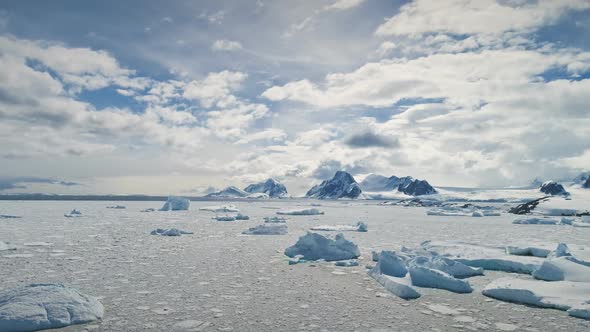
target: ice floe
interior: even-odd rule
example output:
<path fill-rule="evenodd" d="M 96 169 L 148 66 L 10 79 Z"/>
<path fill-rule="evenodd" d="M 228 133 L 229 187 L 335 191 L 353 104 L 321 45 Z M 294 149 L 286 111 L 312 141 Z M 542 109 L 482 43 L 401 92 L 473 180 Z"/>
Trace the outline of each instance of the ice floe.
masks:
<path fill-rule="evenodd" d="M 488 206 L 477 206 L 470 204 L 457 205 L 455 204 L 451 204 L 449 205 L 445 205 L 430 209 L 426 213 L 427 215 L 436 216 L 458 216 L 481 217 L 496 216 L 500 216 L 500 212 L 496 208 Z"/>
<path fill-rule="evenodd" d="M 511 223 L 516 224 L 526 224 L 545 225 L 556 225 L 560 223 L 560 220 L 552 218 L 544 217 L 531 217 L 527 218 L 518 218 L 516 219 Z"/>
<path fill-rule="evenodd" d="M 310 229 L 314 231 L 347 231 L 366 232 L 368 231 L 368 227 L 366 223 L 362 222 L 359 222 L 355 225 L 323 225 L 311 227 Z"/>
<path fill-rule="evenodd" d="M 199 208 L 199 210 L 220 213 L 224 212 L 226 213 L 235 212 L 239 212 L 239 209 L 233 205 L 220 205 L 218 206 L 208 206 Z"/>
<path fill-rule="evenodd" d="M 21 216 L 9 215 L 0 215 L 0 219 L 15 219 L 22 218 Z"/>
<path fill-rule="evenodd" d="M 214 220 L 219 221 L 239 221 L 248 220 L 250 219 L 249 216 L 238 213 L 237 215 L 229 216 L 230 215 L 218 216 L 213 217 Z"/>
<path fill-rule="evenodd" d="M 190 205 L 190 201 L 186 198 L 174 196 L 170 196 L 167 200 L 164 205 L 160 210 L 161 211 L 171 211 L 188 210 Z"/>
<path fill-rule="evenodd" d="M 150 233 L 151 235 L 168 236 L 179 236 L 187 234 L 193 234 L 193 232 L 185 231 L 175 228 L 163 229 L 159 228 L 155 230 L 154 230 Z"/>
<path fill-rule="evenodd" d="M 487 285 L 482 292 L 485 295 L 499 300 L 545 308 L 552 308 L 566 311 L 569 315 L 580 318 L 590 319 L 590 283 L 586 282 L 558 281 L 551 282 L 536 280 L 527 280 L 510 277 L 504 277 L 496 280 Z"/>
<path fill-rule="evenodd" d="M 101 303 L 94 297 L 80 293 L 78 290 L 58 284 L 34 284 L 24 287 L 0 291 L 0 331 L 6 332 L 27 331 L 34 331 L 44 329 L 58 328 L 76 324 L 81 324 L 101 319 L 104 313 L 104 309 Z"/>
<path fill-rule="evenodd" d="M 82 215 L 82 214 L 79 210 L 75 209 L 74 209 L 67 213 L 63 215 L 66 217 L 81 217 Z"/>
<path fill-rule="evenodd" d="M 308 208 L 310 209 L 289 210 L 279 211 L 275 212 L 279 215 L 293 215 L 297 216 L 304 215 L 323 215 L 324 213 L 325 212 L 318 210 L 320 209 L 313 208 Z"/>
<path fill-rule="evenodd" d="M 358 261 L 356 260 L 352 260 L 353 259 L 349 260 L 336 261 L 334 266 L 345 267 L 354 267 L 359 265 Z"/>
<path fill-rule="evenodd" d="M 343 234 L 339 233 L 332 239 L 317 233 L 308 232 L 306 235 L 301 236 L 295 244 L 284 251 L 285 255 L 289 257 L 295 257 L 299 255 L 306 260 L 316 260 L 323 259 L 327 261 L 334 261 L 352 259 L 359 257 L 360 253 L 358 246 L 352 242 L 345 239 Z"/>
<path fill-rule="evenodd" d="M 253 235 L 283 235 L 287 234 L 288 230 L 286 225 L 274 225 L 262 224 L 264 225 L 259 225 L 255 227 L 250 228 L 242 233 L 242 234 Z"/>
<path fill-rule="evenodd" d="M 287 221 L 287 219 L 283 217 L 264 217 L 264 219 L 263 219 L 265 223 L 286 223 Z"/>
<path fill-rule="evenodd" d="M 15 250 L 16 250 L 16 247 L 5 242 L 1 241 L 0 242 L 0 251 Z"/>
<path fill-rule="evenodd" d="M 115 205 L 113 206 L 108 206 L 105 208 L 112 209 L 126 209 L 126 206 L 120 205 Z"/>

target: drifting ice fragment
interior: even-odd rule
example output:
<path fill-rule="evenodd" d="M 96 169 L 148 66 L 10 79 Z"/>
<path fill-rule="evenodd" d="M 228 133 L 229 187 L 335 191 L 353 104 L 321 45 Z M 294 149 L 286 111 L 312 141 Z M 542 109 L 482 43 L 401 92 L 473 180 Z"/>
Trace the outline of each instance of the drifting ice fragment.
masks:
<path fill-rule="evenodd" d="M 16 247 L 7 243 L 0 241 L 0 251 L 15 250 L 16 250 Z"/>
<path fill-rule="evenodd" d="M 190 205 L 190 201 L 188 199 L 181 197 L 174 196 L 170 196 L 164 205 L 160 210 L 161 211 L 171 211 L 188 210 Z"/>
<path fill-rule="evenodd" d="M 286 225 L 269 225 L 263 224 L 265 225 L 259 225 L 242 232 L 242 234 L 253 235 L 283 235 L 287 234 L 288 230 Z"/>
<path fill-rule="evenodd" d="M 185 234 L 193 234 L 193 232 L 191 232 L 180 230 L 175 228 L 165 229 L 157 228 L 159 229 L 154 230 L 150 233 L 151 235 L 170 236 L 179 236 Z"/>
<path fill-rule="evenodd" d="M 300 237 L 296 244 L 286 249 L 284 254 L 290 257 L 294 257 L 301 254 L 304 260 L 314 260 L 323 259 L 327 261 L 333 261 L 351 259 L 356 258 L 360 256 L 360 252 L 357 245 L 345 239 L 341 232 L 336 235 L 334 240 L 317 233 L 308 232 L 306 235 Z"/>
<path fill-rule="evenodd" d="M 325 213 L 315 208 L 311 208 L 309 209 L 295 210 L 277 211 L 276 213 L 279 215 L 298 215 L 296 216 L 303 215 L 322 215 Z"/>
<path fill-rule="evenodd" d="M 223 212 L 227 213 L 232 212 L 239 212 L 239 209 L 232 205 L 223 205 L 219 206 L 211 206 L 203 207 L 199 208 L 199 210 L 204 211 L 216 212 L 220 213 Z"/>
<path fill-rule="evenodd" d="M 81 293 L 75 289 L 66 287 L 60 284 L 33 284 L 22 288 L 0 291 L 0 331 L 6 332 L 29 331 L 58 328 L 76 324 L 81 324 L 97 320 L 102 318 L 104 311 L 102 304 L 95 298 Z"/>
<path fill-rule="evenodd" d="M 286 223 L 287 220 L 285 218 L 281 217 L 264 217 L 264 222 L 267 223 Z"/>
<path fill-rule="evenodd" d="M 368 228 L 367 224 L 362 222 L 359 222 L 355 225 L 324 225 L 312 227 L 309 229 L 316 231 L 348 231 L 367 232 Z"/>
<path fill-rule="evenodd" d="M 69 213 L 63 215 L 66 217 L 80 217 L 82 214 L 79 210 L 74 209 Z"/>

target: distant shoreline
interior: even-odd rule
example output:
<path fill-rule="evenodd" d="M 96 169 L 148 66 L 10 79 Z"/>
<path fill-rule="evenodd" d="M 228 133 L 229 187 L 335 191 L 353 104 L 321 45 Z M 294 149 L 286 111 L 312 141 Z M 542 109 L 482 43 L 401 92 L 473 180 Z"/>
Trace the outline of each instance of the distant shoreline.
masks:
<path fill-rule="evenodd" d="M 7 194 L 5 195 L 0 195 L 0 201 L 15 201 L 19 200 L 32 201 L 166 201 L 169 196 L 132 195 L 61 195 L 39 194 Z M 193 196 L 181 196 L 193 201 L 244 201 L 249 199 L 239 198 L 217 198 Z"/>

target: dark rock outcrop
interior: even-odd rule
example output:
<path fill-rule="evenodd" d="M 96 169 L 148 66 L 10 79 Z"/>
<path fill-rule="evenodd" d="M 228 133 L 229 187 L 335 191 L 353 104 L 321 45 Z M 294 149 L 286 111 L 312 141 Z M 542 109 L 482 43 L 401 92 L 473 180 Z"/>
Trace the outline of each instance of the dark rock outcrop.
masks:
<path fill-rule="evenodd" d="M 562 185 L 554 181 L 545 181 L 541 186 L 539 190 L 543 193 L 544 193 L 548 195 L 569 195 L 569 194 Z"/>
<path fill-rule="evenodd" d="M 285 197 L 288 195 L 286 187 L 284 185 L 273 179 L 269 179 L 263 182 L 249 185 L 244 189 L 245 192 L 252 193 L 263 193 L 267 194 L 271 198 L 278 198 Z"/>
<path fill-rule="evenodd" d="M 352 176 L 352 175 L 344 171 L 337 171 L 332 179 L 326 180 L 320 184 L 313 187 L 306 193 L 306 197 L 324 199 L 353 198 L 358 198 L 362 192 L 362 191 L 359 185 Z"/>

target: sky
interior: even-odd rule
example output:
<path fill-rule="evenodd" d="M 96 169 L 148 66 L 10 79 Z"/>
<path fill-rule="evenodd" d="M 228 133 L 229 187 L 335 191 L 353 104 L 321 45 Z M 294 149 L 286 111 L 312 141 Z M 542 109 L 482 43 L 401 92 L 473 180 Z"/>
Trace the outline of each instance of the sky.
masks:
<path fill-rule="evenodd" d="M 166 1 L 155 0 L 97 1 L 58 0 L 54 1 L 8 0 L 0 2 L 0 194 L 12 193 L 197 195 L 230 185 L 241 187 L 272 177 L 286 184 L 291 194 L 302 195 L 310 186 L 333 175 L 336 170 L 347 170 L 359 180 L 371 173 L 422 178 L 436 186 L 495 187 L 525 185 L 534 179 L 568 179 L 590 168 L 590 0 L 322 0 Z"/>

